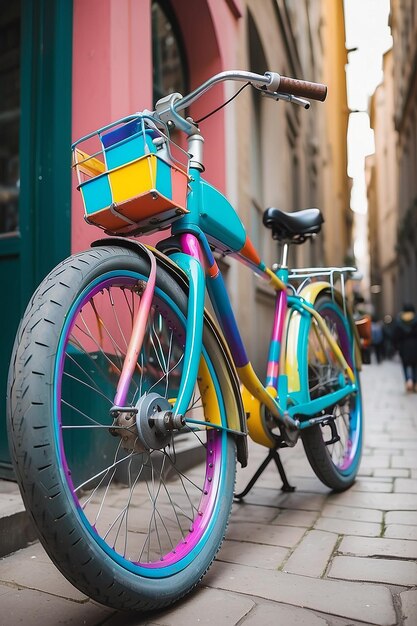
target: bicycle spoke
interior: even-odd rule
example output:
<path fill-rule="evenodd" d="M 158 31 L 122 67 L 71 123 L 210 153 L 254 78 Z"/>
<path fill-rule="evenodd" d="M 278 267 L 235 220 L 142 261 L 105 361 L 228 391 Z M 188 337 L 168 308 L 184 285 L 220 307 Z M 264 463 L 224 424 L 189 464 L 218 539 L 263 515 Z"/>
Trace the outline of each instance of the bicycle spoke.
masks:
<path fill-rule="evenodd" d="M 345 381 L 345 373 L 339 361 L 335 355 L 327 339 L 316 323 L 312 322 L 309 339 L 308 364 L 309 394 L 312 399 L 339 389 L 341 377 Z M 335 468 L 343 468 L 349 463 L 352 456 L 352 416 L 356 416 L 355 409 L 354 395 L 349 397 L 334 405 L 332 417 L 339 437 L 338 441 L 327 445 L 327 452 Z M 343 345 L 338 332 L 342 331 L 342 337 L 346 334 L 342 318 L 331 305 L 332 309 L 323 311 L 322 315 L 331 336 L 337 345 Z M 324 443 L 329 439 L 329 428 L 323 427 L 321 431 Z M 343 342 L 347 344 L 346 336 Z M 330 431 L 331 436 L 334 431 Z"/>
<path fill-rule="evenodd" d="M 90 303 L 96 316 L 97 321 L 100 340 L 100 345 L 104 345 L 103 331 L 105 332 L 112 345 L 114 352 L 115 357 L 119 360 L 120 366 L 120 370 L 123 365 L 123 349 L 122 351 L 112 335 L 109 331 L 107 325 L 103 321 L 99 314 L 98 314 L 94 300 L 91 300 Z M 82 320 L 84 318 L 81 316 Z"/>
<path fill-rule="evenodd" d="M 138 563 L 169 563 L 177 553 L 181 554 L 202 515 L 202 502 L 211 503 L 211 498 L 204 499 L 208 461 L 193 467 L 192 473 L 178 465 L 184 445 L 201 449 L 201 459 L 206 458 L 208 430 L 204 426 L 186 425 L 180 433 L 172 433 L 161 449 L 152 449 L 140 438 L 135 419 L 147 419 L 139 414 L 130 423 L 125 412 L 112 417 L 108 410 L 112 405 L 140 300 L 134 286 L 123 287 L 116 284 L 107 286 L 95 294 L 89 303 L 85 303 L 74 320 L 70 342 L 73 349 L 67 353 L 63 376 L 66 398 L 61 397 L 62 431 L 67 438 L 77 431 L 83 432 L 87 443 L 96 437 L 98 454 L 103 441 L 114 442 L 109 453 L 86 475 L 87 469 L 74 483 L 83 513 L 103 541 L 123 558 Z M 183 328 L 172 315 L 166 319 L 160 306 L 152 304 L 129 395 L 128 405 L 134 406 L 142 396 L 155 392 L 172 401 L 178 396 L 184 358 L 184 343 Z M 206 422 L 204 396 L 197 384 L 184 416 Z M 78 395 L 71 395 L 76 388 Z"/>
<path fill-rule="evenodd" d="M 120 321 L 111 292 L 110 288 L 107 290 L 112 312 L 115 319 L 116 324 L 124 343 L 126 350 L 128 347 L 128 342 L 123 331 Z"/>
<path fill-rule="evenodd" d="M 78 368 L 79 368 L 86 377 L 91 383 L 91 388 L 111 402 L 112 402 L 101 390 L 97 382 L 82 366 L 72 355 L 68 355 L 68 359 Z M 92 363 L 96 362 L 91 358 Z M 80 382 L 83 382 L 82 379 L 79 379 Z M 64 374 L 69 375 L 65 371 Z M 84 350 L 84 354 L 88 354 L 85 352 Z M 77 378 L 74 376 L 75 380 Z M 97 367 L 94 369 L 98 369 Z"/>
<path fill-rule="evenodd" d="M 66 406 L 80 415 L 84 417 L 94 425 L 97 426 L 104 426 L 98 422 L 73 405 L 63 399 L 61 401 L 64 406 Z M 109 428 L 109 425 L 105 427 Z"/>
<path fill-rule="evenodd" d="M 103 370 L 97 361 L 97 359 L 94 359 L 92 354 L 86 350 L 79 340 L 74 337 L 74 335 L 70 335 L 69 344 L 76 348 L 80 352 L 85 356 L 86 356 L 93 366 L 94 369 L 101 374 L 104 380 L 109 380 L 108 374 Z M 81 367 L 79 363 L 74 359 L 73 355 L 67 354 L 67 358 L 78 364 L 76 366 Z M 117 370 L 117 373 L 120 374 L 122 370 Z M 116 367 L 113 363 L 115 370 L 116 372 Z"/>
<path fill-rule="evenodd" d="M 120 459 L 111 465 L 97 473 L 93 476 L 86 480 L 82 483 L 76 487 L 74 489 L 75 493 L 81 489 L 87 484 L 91 482 L 102 475 L 103 473 L 107 472 L 114 467 L 115 467 L 121 463 L 126 461 L 129 457 L 125 457 L 125 458 Z M 136 453 L 132 452 L 132 456 L 136 456 L 140 453 Z"/>
<path fill-rule="evenodd" d="M 104 504 L 105 499 L 107 495 L 108 490 L 113 479 L 117 468 L 114 466 L 112 475 L 109 482 L 106 487 L 104 494 L 103 494 L 101 502 L 98 513 L 96 515 L 94 522 L 94 527 L 97 522 Z M 93 491 L 90 497 L 83 508 L 85 508 L 97 492 L 99 488 L 102 484 L 106 477 L 108 473 L 107 471 L 98 485 Z M 114 457 L 114 462 L 115 462 L 121 446 L 121 441 L 116 450 Z"/>
<path fill-rule="evenodd" d="M 86 331 L 77 324 L 76 323 L 75 328 L 84 334 L 87 338 L 91 340 L 97 348 L 99 352 L 103 357 L 110 365 L 116 371 L 120 374 L 122 369 L 118 367 L 114 361 L 112 361 L 108 355 L 102 348 L 95 338 L 91 333 Z M 81 317 L 81 312 L 80 315 Z"/>
<path fill-rule="evenodd" d="M 90 389 L 105 399 L 112 407 L 113 403 L 113 400 L 107 396 L 100 390 L 84 381 L 73 375 L 68 372 L 64 371 L 62 375 L 77 382 L 81 385 L 82 385 Z"/>

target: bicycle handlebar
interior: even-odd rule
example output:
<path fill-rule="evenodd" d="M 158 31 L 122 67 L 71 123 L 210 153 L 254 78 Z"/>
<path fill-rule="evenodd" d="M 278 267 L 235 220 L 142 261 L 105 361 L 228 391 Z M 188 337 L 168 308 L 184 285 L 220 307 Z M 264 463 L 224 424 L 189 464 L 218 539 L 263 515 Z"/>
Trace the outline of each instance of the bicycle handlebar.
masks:
<path fill-rule="evenodd" d="M 295 96 L 299 96 L 319 101 L 325 101 L 327 94 L 327 86 L 323 84 L 290 78 L 291 77 L 280 76 L 279 84 L 277 91 L 281 93 L 290 94 Z"/>
<path fill-rule="evenodd" d="M 232 70 L 219 73 L 210 78 L 186 96 L 173 105 L 176 111 L 181 111 L 189 106 L 202 95 L 216 84 L 227 80 L 256 83 L 263 86 L 268 85 L 270 81 L 270 77 L 266 75 L 262 75 L 246 71 L 237 71 Z"/>
<path fill-rule="evenodd" d="M 327 93 L 327 85 L 295 79 L 281 75 L 275 72 L 267 72 L 263 75 L 247 71 L 229 70 L 217 74 L 206 81 L 186 96 L 176 93 L 161 98 L 156 104 L 156 109 L 154 113 L 162 122 L 175 121 L 181 129 L 188 133 L 192 132 L 194 125 L 179 116 L 179 112 L 187 108 L 213 86 L 221 82 L 229 80 L 249 83 L 264 94 L 277 100 L 283 99 L 308 108 L 310 103 L 302 98 L 307 98 L 321 101 L 325 100 Z"/>
<path fill-rule="evenodd" d="M 246 71 L 238 71 L 233 70 L 222 72 L 213 76 L 185 97 L 183 97 L 174 104 L 175 111 L 180 111 L 186 108 L 217 83 L 229 80 L 242 82 L 247 81 L 260 90 L 275 93 L 281 93 L 308 98 L 320 101 L 324 101 L 327 95 L 327 86 L 323 84 L 290 78 L 279 74 L 275 72 L 267 72 L 262 75 Z"/>

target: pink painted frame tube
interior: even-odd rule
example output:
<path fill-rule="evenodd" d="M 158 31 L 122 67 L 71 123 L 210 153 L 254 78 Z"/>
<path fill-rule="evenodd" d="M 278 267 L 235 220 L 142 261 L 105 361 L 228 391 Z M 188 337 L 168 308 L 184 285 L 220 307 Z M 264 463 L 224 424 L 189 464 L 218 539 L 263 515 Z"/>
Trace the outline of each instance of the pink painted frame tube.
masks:
<path fill-rule="evenodd" d="M 272 387 L 277 389 L 279 372 L 279 364 L 282 346 L 282 340 L 287 309 L 287 292 L 282 289 L 277 295 L 272 333 L 269 351 L 266 382 L 266 387 Z"/>
<path fill-rule="evenodd" d="M 134 322 L 132 332 L 122 370 L 118 383 L 116 394 L 114 401 L 115 406 L 125 406 L 130 385 L 137 363 L 142 346 L 153 297 L 156 281 L 156 260 L 154 254 L 148 253 L 151 267 L 148 281 L 140 300 L 140 304 Z"/>

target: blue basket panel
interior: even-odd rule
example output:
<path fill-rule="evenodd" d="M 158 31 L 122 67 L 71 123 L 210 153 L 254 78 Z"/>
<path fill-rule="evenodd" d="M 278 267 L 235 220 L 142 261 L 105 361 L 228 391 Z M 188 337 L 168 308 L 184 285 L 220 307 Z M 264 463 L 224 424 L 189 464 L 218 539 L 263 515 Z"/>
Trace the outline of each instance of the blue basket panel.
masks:
<path fill-rule="evenodd" d="M 107 148 L 116 144 L 123 140 L 128 138 L 138 133 L 142 130 L 140 120 L 135 119 L 117 128 L 102 134 L 100 137 L 104 148 Z"/>
<path fill-rule="evenodd" d="M 90 215 L 111 205 L 112 203 L 112 195 L 108 177 L 106 174 L 94 178 L 81 184 L 80 188 L 82 192 L 84 200 L 86 214 Z"/>
<path fill-rule="evenodd" d="M 125 125 L 101 137 L 104 148 L 106 163 L 108 169 L 113 169 L 123 165 L 139 158 L 146 153 L 156 153 L 156 147 L 153 142 L 153 138 L 159 135 L 155 131 L 147 130 L 143 133 L 137 121 Z M 145 153 L 145 140 L 147 148 Z"/>
<path fill-rule="evenodd" d="M 171 167 L 164 161 L 158 158 L 157 161 L 156 184 L 156 188 L 160 194 L 164 195 L 166 198 L 171 199 L 172 197 L 171 171 Z"/>

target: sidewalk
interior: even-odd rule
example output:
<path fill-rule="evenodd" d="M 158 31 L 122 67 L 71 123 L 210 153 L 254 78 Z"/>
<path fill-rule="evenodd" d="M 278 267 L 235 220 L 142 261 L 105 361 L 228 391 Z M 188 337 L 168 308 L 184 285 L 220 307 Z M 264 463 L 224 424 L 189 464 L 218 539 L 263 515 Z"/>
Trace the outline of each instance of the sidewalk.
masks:
<path fill-rule="evenodd" d="M 172 609 L 146 617 L 115 612 L 92 602 L 66 581 L 51 563 L 38 542 L 0 560 L 0 594 L 1 622 L 13 626 L 22 622 L 33 625 L 51 626 L 56 624 L 185 626 L 197 624 L 214 624 L 218 626 L 327 626 L 351 626 L 367 624 L 386 626 L 417 626 L 417 394 L 405 395 L 400 365 L 394 361 L 365 367 L 362 376 L 365 405 L 365 449 L 359 479 L 350 491 L 333 495 L 315 477 L 306 460 L 301 443 L 291 450 L 283 450 L 281 456 L 290 482 L 297 487 L 295 493 L 282 493 L 280 479 L 272 463 L 242 504 L 235 504 L 226 540 L 214 564 L 195 592 Z M 242 490 L 265 455 L 265 449 L 251 445 L 249 467 L 238 472 L 237 491 Z"/>

